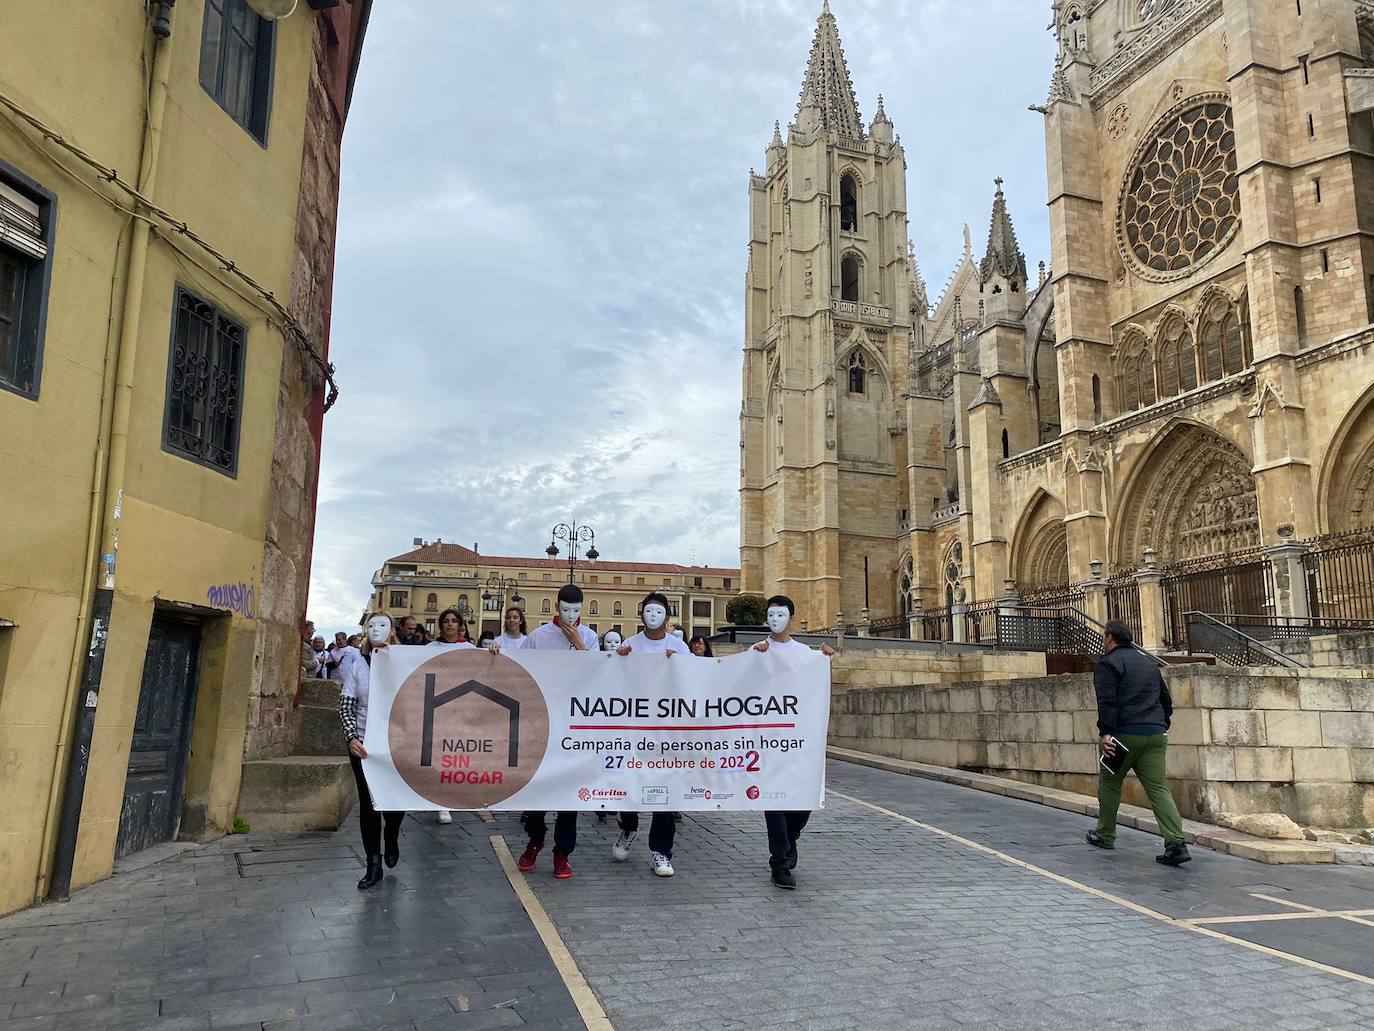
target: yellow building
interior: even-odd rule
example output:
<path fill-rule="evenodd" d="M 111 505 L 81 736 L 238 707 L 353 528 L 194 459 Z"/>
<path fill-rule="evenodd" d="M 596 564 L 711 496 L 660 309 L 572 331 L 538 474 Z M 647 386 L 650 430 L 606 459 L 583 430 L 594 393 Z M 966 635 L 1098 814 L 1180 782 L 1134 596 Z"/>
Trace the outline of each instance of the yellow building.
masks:
<path fill-rule="evenodd" d="M 59 4 L 16 0 L 7 4 L 0 42 L 0 484 L 0 761 L 4 790 L 0 794 L 0 913 L 103 877 L 117 857 L 166 839 L 223 834 L 233 820 L 243 760 L 289 748 L 309 559 L 320 425 L 332 385 L 326 355 L 340 136 L 370 5 L 308 0 L 283 20 L 267 21 L 241 0 Z"/>
<path fill-rule="evenodd" d="M 564 559 L 483 556 L 474 548 L 439 541 L 416 541 L 415 549 L 388 559 L 374 575 L 370 608 L 386 610 L 395 620 L 412 615 L 434 634 L 439 613 L 452 606 L 466 613 L 474 636 L 484 631 L 501 634 L 504 605 L 520 604 L 526 613 L 528 630 L 551 621 L 557 610 L 557 592 L 568 580 L 568 562 Z M 583 622 L 600 635 L 613 629 L 627 637 L 644 629 L 638 618 L 640 604 L 647 593 L 658 590 L 670 600 L 669 622 L 681 626 L 686 637 L 711 634 L 727 623 L 726 604 L 739 593 L 739 569 L 671 564 L 580 560 L 574 578 L 584 593 Z"/>

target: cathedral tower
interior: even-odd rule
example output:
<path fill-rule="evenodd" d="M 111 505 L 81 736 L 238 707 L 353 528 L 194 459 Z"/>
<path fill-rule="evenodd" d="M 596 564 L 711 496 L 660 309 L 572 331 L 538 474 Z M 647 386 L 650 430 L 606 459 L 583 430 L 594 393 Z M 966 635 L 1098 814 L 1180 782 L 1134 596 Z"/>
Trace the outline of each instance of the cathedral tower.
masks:
<path fill-rule="evenodd" d="M 776 123 L 763 174 L 752 174 L 741 419 L 741 565 L 744 591 L 787 594 L 797 602 L 799 619 L 813 629 L 832 626 L 839 612 L 852 621 L 867 607 L 884 614 L 895 610 L 898 553 L 908 517 L 904 394 L 907 388 L 911 326 L 904 154 L 879 96 L 875 115 L 866 129 L 861 120 L 835 21 L 826 0 L 816 28 L 795 119 L 784 134 Z"/>

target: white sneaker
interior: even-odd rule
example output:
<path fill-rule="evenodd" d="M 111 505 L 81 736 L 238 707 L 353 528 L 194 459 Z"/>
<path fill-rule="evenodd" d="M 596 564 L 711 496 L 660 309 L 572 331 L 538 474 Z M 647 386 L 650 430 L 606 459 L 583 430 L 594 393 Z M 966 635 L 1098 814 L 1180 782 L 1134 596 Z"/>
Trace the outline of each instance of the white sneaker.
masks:
<path fill-rule="evenodd" d="M 437 820 L 439 824 L 447 825 L 452 823 L 452 816 L 450 811 L 446 810 L 438 810 Z"/>
<path fill-rule="evenodd" d="M 674 875 L 674 870 L 671 864 L 669 857 L 659 852 L 652 852 L 652 865 L 653 871 L 657 876 L 664 877 L 670 877 Z"/>
<path fill-rule="evenodd" d="M 616 862 L 623 862 L 628 859 L 629 851 L 637 837 L 637 832 L 628 832 L 622 831 L 612 850 L 612 860 Z"/>

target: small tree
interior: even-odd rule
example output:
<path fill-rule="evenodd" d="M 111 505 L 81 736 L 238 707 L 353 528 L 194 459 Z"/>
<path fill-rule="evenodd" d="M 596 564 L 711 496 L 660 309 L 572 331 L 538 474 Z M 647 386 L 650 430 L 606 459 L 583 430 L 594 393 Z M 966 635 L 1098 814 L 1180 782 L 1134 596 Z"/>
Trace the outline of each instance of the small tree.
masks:
<path fill-rule="evenodd" d="M 726 617 L 730 624 L 737 626 L 760 626 L 766 622 L 766 599 L 760 594 L 741 594 L 729 600 L 726 607 Z"/>

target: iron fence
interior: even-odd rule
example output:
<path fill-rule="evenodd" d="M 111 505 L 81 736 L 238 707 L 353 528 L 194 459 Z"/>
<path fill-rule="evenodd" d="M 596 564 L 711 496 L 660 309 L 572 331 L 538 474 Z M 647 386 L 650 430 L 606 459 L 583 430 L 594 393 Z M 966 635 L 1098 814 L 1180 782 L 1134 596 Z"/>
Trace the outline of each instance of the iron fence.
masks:
<path fill-rule="evenodd" d="M 1139 641 L 1143 636 L 1139 584 L 1134 570 L 1113 575 L 1107 579 L 1106 598 L 1108 621 L 1120 621 L 1131 631 L 1135 640 Z"/>
<path fill-rule="evenodd" d="M 1309 607 L 1312 616 L 1335 620 L 1374 621 L 1374 527 L 1326 536 L 1307 542 L 1307 551 L 1303 558 L 1306 573 Z"/>
<path fill-rule="evenodd" d="M 1274 612 L 1272 567 L 1269 561 L 1258 549 L 1177 564 L 1165 569 L 1161 581 L 1165 623 L 1164 630 L 1165 646 L 1176 649 L 1186 648 L 1188 639 L 1187 612 L 1215 613 L 1246 612 L 1268 615 Z"/>
<path fill-rule="evenodd" d="M 1086 590 L 1081 586 L 1060 585 L 1052 587 L 1043 587 L 1020 592 L 1020 602 L 1027 607 L 1048 609 L 1083 608 L 1086 600 Z"/>

